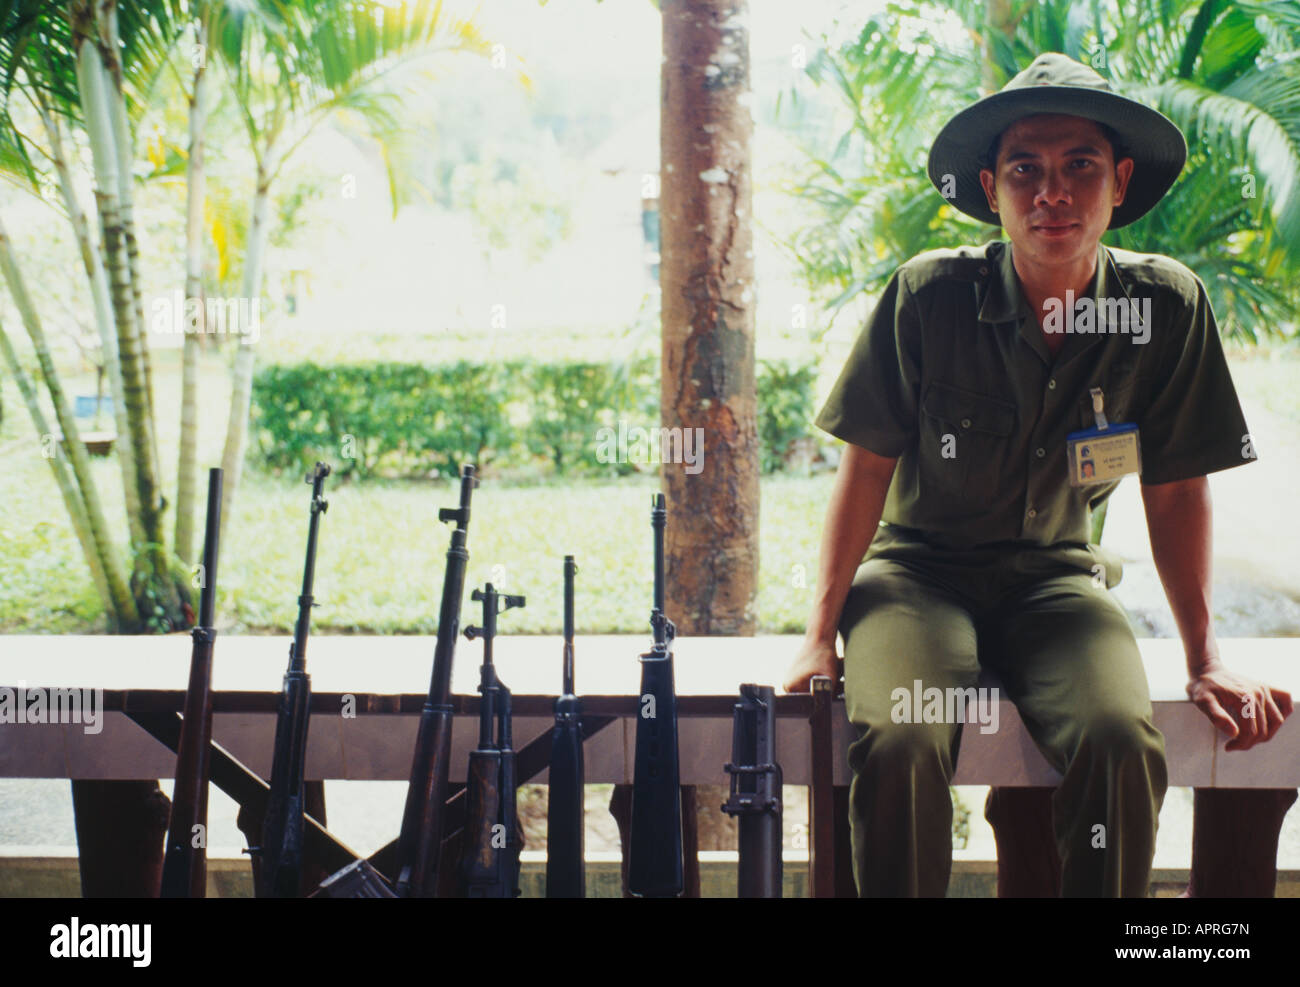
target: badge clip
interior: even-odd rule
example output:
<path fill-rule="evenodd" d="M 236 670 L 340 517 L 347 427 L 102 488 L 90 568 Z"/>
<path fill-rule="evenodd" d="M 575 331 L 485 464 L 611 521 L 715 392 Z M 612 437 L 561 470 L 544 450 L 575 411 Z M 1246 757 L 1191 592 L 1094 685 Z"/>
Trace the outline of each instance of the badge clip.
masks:
<path fill-rule="evenodd" d="M 1103 393 L 1101 387 L 1092 387 L 1090 390 L 1096 427 L 1098 431 L 1105 431 L 1109 429 L 1109 425 L 1103 409 Z"/>

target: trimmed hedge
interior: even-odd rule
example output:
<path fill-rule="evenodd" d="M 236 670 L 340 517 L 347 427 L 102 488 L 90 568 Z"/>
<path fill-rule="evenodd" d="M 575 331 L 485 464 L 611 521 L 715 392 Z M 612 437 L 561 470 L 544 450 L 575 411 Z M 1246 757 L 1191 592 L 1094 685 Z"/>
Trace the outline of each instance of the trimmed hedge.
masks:
<path fill-rule="evenodd" d="M 601 427 L 617 428 L 619 421 L 650 427 L 659 423 L 659 360 L 644 357 L 629 363 L 509 361 L 488 363 L 463 361 L 444 364 L 385 362 L 319 365 L 309 362 L 264 365 L 255 375 L 252 398 L 255 451 L 262 464 L 273 469 L 307 470 L 318 459 L 330 460 L 341 474 L 362 477 L 456 476 L 462 461 L 528 475 L 620 475 L 653 465 L 599 462 L 596 450 Z M 759 360 L 757 378 L 762 465 L 765 473 L 781 469 L 797 440 L 809 435 L 816 373 L 815 365 Z"/>

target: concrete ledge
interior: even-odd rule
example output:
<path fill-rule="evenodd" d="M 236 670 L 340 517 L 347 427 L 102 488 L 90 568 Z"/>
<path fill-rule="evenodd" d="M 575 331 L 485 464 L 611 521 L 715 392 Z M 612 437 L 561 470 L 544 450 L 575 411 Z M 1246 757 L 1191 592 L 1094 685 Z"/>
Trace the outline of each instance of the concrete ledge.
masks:
<path fill-rule="evenodd" d="M 80 881 L 76 857 L 56 856 L 10 857 L 0 857 L 0 898 L 80 897 Z M 954 860 L 948 898 L 996 898 L 996 861 L 958 859 Z M 208 858 L 208 897 L 252 898 L 251 874 L 248 859 Z M 736 856 L 734 852 L 701 853 L 700 870 L 703 897 L 732 898 L 736 893 Z M 608 859 L 587 860 L 588 898 L 621 898 L 620 867 L 615 855 L 605 855 Z M 523 897 L 545 897 L 545 855 L 535 854 L 522 860 L 521 887 Z M 1187 869 L 1154 869 L 1152 876 L 1151 897 L 1175 897 L 1186 888 L 1190 875 Z M 787 856 L 784 867 L 784 897 L 807 897 L 807 867 Z M 1276 890 L 1277 898 L 1300 898 L 1300 871 L 1279 871 Z"/>
<path fill-rule="evenodd" d="M 312 637 L 308 661 L 318 702 L 313 713 L 307 764 L 310 779 L 406 780 L 415 738 L 418 706 L 427 687 L 435 637 Z M 1263 788 L 1300 786 L 1300 729 L 1292 717 L 1269 743 L 1245 752 L 1224 752 L 1224 739 L 1185 697 L 1185 669 L 1180 641 L 1142 639 L 1140 643 L 1154 705 L 1156 725 L 1166 737 L 1170 786 Z M 9 636 L 0 636 L 0 685 L 170 691 L 177 711 L 188 674 L 189 636 Z M 747 638 L 680 638 L 675 644 L 678 695 L 715 700 L 716 715 L 683 715 L 679 726 L 683 784 L 726 784 L 723 765 L 730 757 L 730 713 L 726 702 L 744 681 L 778 685 L 801 639 L 794 635 Z M 0 724 L 0 777 L 169 778 L 175 756 L 120 713 L 108 713 L 100 733 L 88 734 L 82 724 Z M 274 730 L 273 696 L 278 694 L 291 640 L 286 636 L 218 637 L 213 668 L 218 710 L 224 693 L 258 693 L 260 712 L 217 712 L 213 736 L 249 767 L 267 777 Z M 639 655 L 648 642 L 644 636 L 580 636 L 576 641 L 578 691 L 594 705 L 601 701 L 629 712 L 587 743 L 588 782 L 629 782 L 632 776 Z M 984 735 L 974 723 L 965 729 L 954 784 L 1055 785 L 1060 778 L 1038 752 L 1011 703 L 1003 697 L 998 708 L 999 730 Z M 496 662 L 522 710 L 530 695 L 538 712 L 558 687 L 561 641 L 558 636 L 501 636 L 496 643 Z M 1290 639 L 1230 639 L 1219 642 L 1230 667 L 1300 695 L 1300 642 Z M 779 754 L 787 784 L 808 784 L 811 756 L 807 720 L 784 715 L 778 724 Z M 452 677 L 454 692 L 473 696 L 481 650 L 462 643 Z M 477 727 L 468 717 L 457 717 L 451 764 L 463 770 Z M 514 733 L 519 747 L 551 727 L 550 716 L 517 716 Z M 834 750 L 844 752 L 855 734 L 838 703 L 834 722 Z M 835 783 L 848 784 L 849 769 L 842 753 L 834 759 Z M 339 713 L 344 695 L 356 697 L 358 715 L 351 719 Z M 790 708 L 803 701 L 788 696 Z"/>

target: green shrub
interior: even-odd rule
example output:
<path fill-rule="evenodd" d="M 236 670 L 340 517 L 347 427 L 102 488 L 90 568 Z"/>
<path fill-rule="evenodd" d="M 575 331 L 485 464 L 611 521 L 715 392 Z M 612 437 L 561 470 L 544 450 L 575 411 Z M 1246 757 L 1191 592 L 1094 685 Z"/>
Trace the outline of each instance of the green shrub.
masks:
<path fill-rule="evenodd" d="M 817 365 L 811 362 L 795 363 L 759 360 L 757 374 L 758 423 L 762 472 L 766 474 L 776 472 L 785 466 L 797 441 L 811 435 L 811 422 L 814 415 L 814 389 L 817 377 Z"/>
<path fill-rule="evenodd" d="M 274 469 L 307 470 L 317 458 L 335 463 L 341 475 L 414 477 L 436 475 L 455 477 L 462 462 L 533 475 L 620 475 L 658 467 L 628 463 L 600 463 L 596 456 L 597 434 L 602 427 L 616 427 L 620 419 L 645 426 L 659 421 L 659 360 L 644 357 L 626 363 L 513 361 L 431 364 L 383 361 L 321 365 L 310 362 L 264 365 L 255 376 L 253 390 L 255 449 L 263 464 Z M 762 467 L 767 474 L 782 468 L 795 441 L 809 434 L 816 369 L 813 365 L 760 361 L 757 380 Z"/>
<path fill-rule="evenodd" d="M 522 438 L 531 454 L 549 465 L 556 474 L 629 473 L 635 470 L 634 464 L 600 464 L 595 457 L 596 434 L 601 427 L 615 427 L 620 417 L 644 421 L 656 421 L 659 413 L 657 363 L 648 359 L 622 367 L 592 363 L 533 363 L 525 365 L 520 380 L 525 389 L 529 421 Z"/>

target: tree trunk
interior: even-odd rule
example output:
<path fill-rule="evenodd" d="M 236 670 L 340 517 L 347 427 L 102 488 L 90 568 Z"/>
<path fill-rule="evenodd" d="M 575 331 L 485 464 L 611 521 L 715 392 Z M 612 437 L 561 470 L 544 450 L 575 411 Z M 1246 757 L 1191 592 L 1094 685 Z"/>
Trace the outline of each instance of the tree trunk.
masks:
<path fill-rule="evenodd" d="M 754 632 L 758 565 L 759 463 L 756 410 L 754 305 L 750 157 L 751 130 L 747 6 L 743 0 L 666 0 L 662 5 L 664 54 L 661 97 L 662 343 L 661 414 L 664 431 L 660 445 L 664 481 L 670 508 L 666 543 L 668 612 L 683 634 L 749 635 Z"/>
<path fill-rule="evenodd" d="M 255 361 L 254 350 L 247 337 L 240 337 L 232 376 L 232 391 L 227 432 L 222 461 L 224 480 L 221 524 L 223 532 L 230 518 L 234 495 L 240 480 L 245 453 L 251 400 L 251 387 Z M 257 185 L 248 232 L 242 291 L 250 306 L 260 298 L 263 255 L 268 235 L 269 190 L 271 173 L 264 157 L 258 168 Z"/>
<path fill-rule="evenodd" d="M 109 629 L 113 630 L 118 622 L 115 601 L 108 583 L 104 565 L 91 532 L 83 501 L 64 457 L 55 450 L 54 454 L 46 457 L 52 470 L 105 611 Z M 0 326 L 0 352 L 14 379 L 31 416 L 38 437 L 52 436 L 53 432 L 39 404 L 35 388 L 19 364 L 16 354 L 4 330 Z"/>
<path fill-rule="evenodd" d="M 128 597 L 132 618 L 125 630 L 137 632 L 147 626 L 160 630 L 189 625 L 181 603 L 188 590 L 173 579 L 162 533 L 162 499 L 147 358 L 143 338 L 142 305 L 132 307 L 139 280 L 133 278 L 119 202 L 124 186 L 129 200 L 131 175 L 129 127 L 125 125 L 125 107 L 120 88 L 111 81 L 105 59 L 120 72 L 114 0 L 95 6 L 74 2 L 69 8 L 77 43 L 77 79 L 83 119 L 92 153 L 97 209 L 116 338 L 124 431 L 119 425 L 119 449 L 129 445 L 132 469 L 126 480 L 128 511 L 134 499 L 135 516 L 130 523 L 136 550 L 136 568 Z M 155 896 L 159 888 L 168 804 L 156 781 L 72 782 L 83 896 Z"/>
<path fill-rule="evenodd" d="M 85 445 L 81 442 L 71 409 L 56 372 L 41 323 L 16 263 L 11 243 L 2 222 L 0 222 L 0 267 L 32 342 L 63 438 L 61 448 L 68 455 L 77 485 L 89 532 L 112 599 L 112 612 L 109 617 L 133 629 L 138 624 L 139 616 L 110 536 L 100 500 L 91 475 Z M 74 527 L 78 519 L 73 515 Z"/>
<path fill-rule="evenodd" d="M 156 460 L 148 384 L 142 348 L 143 341 L 137 330 L 129 261 L 119 202 L 119 162 L 110 105 L 109 80 L 96 45 L 88 38 L 81 42 L 78 65 L 78 83 L 94 166 L 96 195 L 116 328 L 129 439 L 135 461 L 141 525 L 145 541 L 137 558 L 132 587 L 147 625 L 160 632 L 190 625 L 182 606 L 181 587 L 171 574 L 162 525 L 163 503 Z"/>
<path fill-rule="evenodd" d="M 198 324 L 192 326 L 186 319 L 183 349 L 181 422 L 178 461 L 177 496 L 174 543 L 174 553 L 188 565 L 194 558 L 193 518 L 196 490 L 198 411 L 197 393 L 200 357 L 200 333 L 204 327 L 203 306 L 198 304 Z M 189 117 L 189 153 L 187 165 L 187 206 L 185 295 L 187 308 L 191 299 L 202 302 L 202 282 L 203 205 L 205 193 L 205 175 L 203 158 L 206 117 L 206 82 L 205 63 L 201 60 L 195 70 Z"/>
<path fill-rule="evenodd" d="M 134 332 L 138 342 L 148 416 L 147 421 L 153 461 L 157 465 L 155 475 L 160 477 L 161 461 L 158 451 L 150 353 L 146 337 L 138 241 L 135 230 L 133 204 L 133 167 L 134 144 L 124 96 L 123 72 L 116 0 L 103 0 L 101 16 L 108 43 L 102 50 L 101 62 L 105 85 L 105 94 L 114 138 L 113 142 L 117 157 L 118 195 L 122 234 L 130 280 Z"/>
<path fill-rule="evenodd" d="M 59 186 L 80 250 L 84 267 L 90 286 L 96 321 L 100 336 L 105 368 L 108 372 L 115 424 L 119 440 L 115 449 L 122 476 L 125 507 L 132 546 L 140 546 L 146 541 L 140 518 L 140 505 L 135 476 L 135 466 L 131 443 L 127 440 L 128 429 L 118 349 L 107 280 L 100 254 L 92 238 L 88 222 L 77 198 L 67 161 L 59 121 L 42 102 L 41 114 L 51 145 L 52 159 L 59 181 Z"/>
<path fill-rule="evenodd" d="M 142 346 L 134 309 L 132 277 L 122 217 L 120 164 L 107 76 L 96 47 L 87 40 L 82 47 L 78 69 L 83 107 L 94 166 L 96 192 L 118 344 L 130 438 L 137 467 L 136 480 L 141 508 L 140 520 L 147 541 L 161 544 L 161 502 L 150 422 L 150 400 Z"/>

